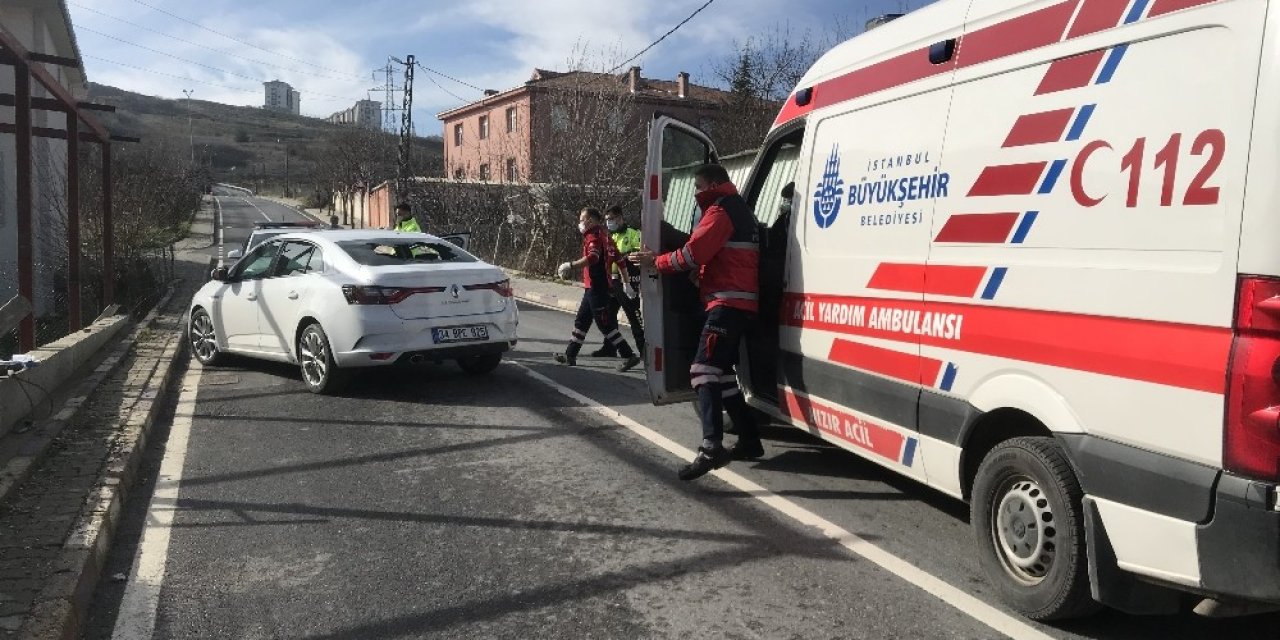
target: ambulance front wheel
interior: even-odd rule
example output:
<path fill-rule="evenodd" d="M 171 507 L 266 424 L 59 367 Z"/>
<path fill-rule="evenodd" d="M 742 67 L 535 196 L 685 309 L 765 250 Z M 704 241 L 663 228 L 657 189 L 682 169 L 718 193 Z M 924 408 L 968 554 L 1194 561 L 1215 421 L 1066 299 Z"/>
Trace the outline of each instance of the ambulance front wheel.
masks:
<path fill-rule="evenodd" d="M 971 520 L 980 550 L 980 561 L 987 576 L 1010 606 L 1030 619 L 1041 621 L 1067 619 L 1088 615 L 1098 610 L 1099 605 L 1092 599 L 1088 573 L 1088 560 L 1083 528 L 1082 491 L 1063 450 L 1051 437 L 1019 437 L 998 444 L 984 459 L 979 468 L 972 493 Z"/>

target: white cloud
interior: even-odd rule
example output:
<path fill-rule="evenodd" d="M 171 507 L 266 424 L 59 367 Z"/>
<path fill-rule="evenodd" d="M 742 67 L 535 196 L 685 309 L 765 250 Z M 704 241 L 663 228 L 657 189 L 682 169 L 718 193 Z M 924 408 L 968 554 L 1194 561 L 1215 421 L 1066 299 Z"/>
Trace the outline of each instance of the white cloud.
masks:
<path fill-rule="evenodd" d="M 135 4 L 89 0 L 74 0 L 71 9 L 89 76 L 92 81 L 142 93 L 180 99 L 184 89 L 194 90 L 194 97 L 228 104 L 261 105 L 263 97 L 262 81 L 282 79 L 301 91 L 304 114 L 325 116 L 367 96 L 367 90 L 376 84 L 370 76 L 370 67 L 355 50 L 326 31 L 314 28 L 274 28 L 263 26 L 247 12 L 225 11 L 209 13 L 199 24 L 268 50 L 264 51 L 237 43 L 198 27 L 172 19 Z M 132 22 L 143 28 L 133 27 L 120 20 Z"/>

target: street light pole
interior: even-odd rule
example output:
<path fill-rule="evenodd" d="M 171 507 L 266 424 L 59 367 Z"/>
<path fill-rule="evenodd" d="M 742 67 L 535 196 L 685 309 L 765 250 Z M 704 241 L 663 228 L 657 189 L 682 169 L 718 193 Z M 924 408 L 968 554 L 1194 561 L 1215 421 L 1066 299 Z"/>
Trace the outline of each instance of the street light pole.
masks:
<path fill-rule="evenodd" d="M 288 144 L 281 139 L 277 139 L 277 142 L 283 144 L 284 150 L 284 156 L 285 180 L 284 189 L 286 198 L 290 197 L 289 161 Z"/>
<path fill-rule="evenodd" d="M 191 103 L 190 99 L 195 90 L 186 89 L 182 90 L 186 97 L 188 113 L 189 145 L 190 147 L 191 163 L 194 168 L 195 164 L 192 121 Z"/>

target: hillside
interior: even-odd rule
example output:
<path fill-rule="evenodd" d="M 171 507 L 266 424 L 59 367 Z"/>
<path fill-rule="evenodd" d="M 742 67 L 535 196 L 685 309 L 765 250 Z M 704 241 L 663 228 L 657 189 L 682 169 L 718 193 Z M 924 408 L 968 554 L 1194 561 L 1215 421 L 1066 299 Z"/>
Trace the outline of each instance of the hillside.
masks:
<path fill-rule="evenodd" d="M 213 181 L 241 184 L 269 192 L 283 191 L 286 175 L 285 153 L 288 149 L 288 178 L 295 192 L 300 183 L 306 183 L 314 171 L 315 159 L 325 152 L 335 136 L 348 129 L 319 119 L 269 111 L 254 107 L 233 106 L 198 100 L 175 100 L 143 95 L 114 87 L 90 83 L 90 101 L 117 106 L 116 114 L 103 113 L 98 115 L 114 134 L 140 137 L 148 144 L 165 144 L 184 151 L 188 149 L 188 114 L 190 118 L 190 140 L 198 163 L 207 167 Z M 442 143 L 439 136 L 415 139 L 415 165 L 424 167 L 432 175 L 439 175 L 442 159 Z"/>

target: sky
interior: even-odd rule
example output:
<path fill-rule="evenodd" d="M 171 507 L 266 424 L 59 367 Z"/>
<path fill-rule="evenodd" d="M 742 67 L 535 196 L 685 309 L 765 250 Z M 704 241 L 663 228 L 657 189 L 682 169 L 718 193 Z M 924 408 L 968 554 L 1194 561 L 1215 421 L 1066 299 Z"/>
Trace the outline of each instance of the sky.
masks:
<path fill-rule="evenodd" d="M 257 0 L 66 0 L 89 80 L 131 91 L 169 98 L 183 98 L 187 89 L 194 99 L 260 107 L 263 101 L 262 82 L 279 78 L 301 92 L 302 114 L 323 117 L 365 98 L 383 101 L 387 59 L 413 54 L 426 69 L 417 68 L 414 86 L 414 128 L 419 135 L 440 135 L 437 113 L 481 98 L 483 89 L 506 90 L 527 81 L 534 68 L 561 70 L 576 67 L 598 70 L 615 66 L 645 48 L 704 4 L 703 0 Z M 645 77 L 673 80 L 679 71 L 689 71 L 695 84 L 718 85 L 712 71 L 734 54 L 734 43 L 783 31 L 795 38 L 828 38 L 834 24 L 856 33 L 869 17 L 918 8 L 931 0 L 717 0 L 636 61 Z M 404 67 L 395 65 L 396 85 L 402 84 Z"/>

